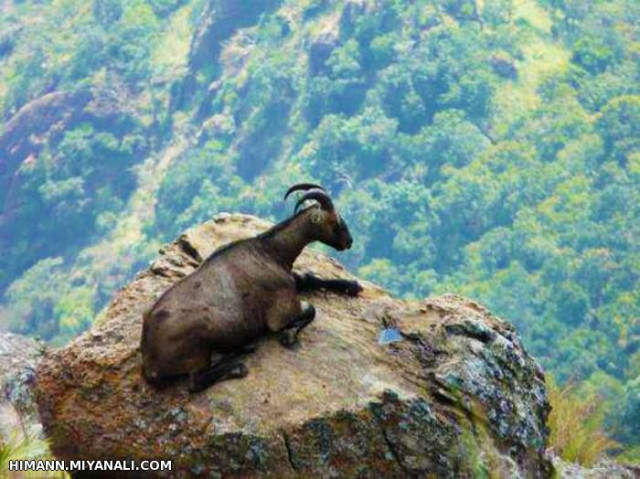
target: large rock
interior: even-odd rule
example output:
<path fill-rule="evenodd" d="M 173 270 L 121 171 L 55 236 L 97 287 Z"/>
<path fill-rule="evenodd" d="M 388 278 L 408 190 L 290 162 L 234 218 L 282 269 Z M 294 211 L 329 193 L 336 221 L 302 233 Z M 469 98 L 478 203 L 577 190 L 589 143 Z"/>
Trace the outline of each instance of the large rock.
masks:
<path fill-rule="evenodd" d="M 318 311 L 316 319 L 301 335 L 301 345 L 296 351 L 285 350 L 272 337 L 262 341 L 257 352 L 245 360 L 250 372 L 247 378 L 217 384 L 201 394 L 188 394 L 184 381 L 158 392 L 142 380 L 139 346 L 142 314 L 165 289 L 191 271 L 219 245 L 263 231 L 270 225 L 256 218 L 242 215 L 222 215 L 189 231 L 164 250 L 161 257 L 117 294 L 100 322 L 65 348 L 48 353 L 38 366 L 37 387 L 40 414 L 56 455 L 64 459 L 126 459 L 171 458 L 181 477 L 406 477 L 410 476 L 475 477 L 489 471 L 502 477 L 548 477 L 553 467 L 543 453 L 547 437 L 545 419 L 549 410 L 541 368 L 524 350 L 512 326 L 471 301 L 453 295 L 419 301 L 404 301 L 392 298 L 384 290 L 367 283 L 361 297 L 355 299 L 322 292 L 310 296 Z M 315 251 L 306 251 L 295 265 L 300 270 L 311 270 L 325 277 L 353 277 L 336 262 Z M 386 326 L 398 327 L 405 339 L 389 344 L 379 345 L 380 331 Z"/>

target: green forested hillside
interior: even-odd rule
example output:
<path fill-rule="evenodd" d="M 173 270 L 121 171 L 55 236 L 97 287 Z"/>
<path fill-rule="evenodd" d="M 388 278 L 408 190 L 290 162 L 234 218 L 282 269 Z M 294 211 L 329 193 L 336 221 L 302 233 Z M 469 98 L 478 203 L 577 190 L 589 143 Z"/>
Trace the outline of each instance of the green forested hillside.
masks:
<path fill-rule="evenodd" d="M 158 247 L 184 229 L 221 211 L 242 211 L 281 220 L 291 211 L 280 196 L 293 180 L 319 180 L 333 192 L 356 238 L 354 250 L 339 257 L 351 268 L 400 295 L 418 297 L 452 291 L 475 298 L 515 323 L 529 349 L 559 381 L 584 381 L 584 388 L 598 389 L 610 402 L 608 426 L 631 449 L 640 437 L 640 79 L 639 3 L 633 0 L 370 0 L 96 0 L 0 1 L 0 290 L 2 294 L 1 327 L 62 343 L 86 328 L 117 288 L 147 263 Z"/>

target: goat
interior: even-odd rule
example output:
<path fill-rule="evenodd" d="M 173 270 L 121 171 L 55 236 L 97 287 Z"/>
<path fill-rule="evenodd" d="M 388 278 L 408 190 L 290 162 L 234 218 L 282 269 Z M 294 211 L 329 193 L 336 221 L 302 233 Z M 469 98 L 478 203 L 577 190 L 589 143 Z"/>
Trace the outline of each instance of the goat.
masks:
<path fill-rule="evenodd" d="M 295 297 L 297 292 L 324 289 L 356 297 L 362 289 L 358 282 L 341 279 L 322 279 L 310 273 L 300 275 L 292 272 L 294 262 L 308 244 L 319 241 L 339 251 L 349 249 L 353 241 L 348 226 L 338 213 L 328 193 L 320 185 L 304 183 L 290 187 L 284 199 L 297 189 L 305 192 L 296 204 L 293 216 L 260 235 L 231 243 L 218 249 L 203 262 L 198 269 L 169 288 L 143 316 L 141 347 L 143 359 L 143 376 L 151 385 L 160 385 L 173 378 L 188 375 L 190 392 L 202 391 L 218 381 L 247 376 L 248 370 L 238 358 L 255 350 L 254 341 L 269 333 L 279 333 L 280 344 L 290 349 L 296 345 L 299 332 L 313 321 L 316 309 L 312 305 Z M 316 200 L 309 208 L 299 209 L 307 200 Z"/>

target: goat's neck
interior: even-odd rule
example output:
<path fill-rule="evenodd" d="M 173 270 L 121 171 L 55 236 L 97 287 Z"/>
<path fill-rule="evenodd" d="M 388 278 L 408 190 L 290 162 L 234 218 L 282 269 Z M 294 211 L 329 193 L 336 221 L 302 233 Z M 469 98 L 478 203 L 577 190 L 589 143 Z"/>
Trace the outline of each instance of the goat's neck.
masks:
<path fill-rule="evenodd" d="M 283 228 L 279 229 L 268 237 L 268 245 L 269 249 L 277 261 L 291 271 L 294 262 L 308 244 L 314 241 L 310 236 L 308 232 L 308 220 L 305 213 L 295 219 Z"/>

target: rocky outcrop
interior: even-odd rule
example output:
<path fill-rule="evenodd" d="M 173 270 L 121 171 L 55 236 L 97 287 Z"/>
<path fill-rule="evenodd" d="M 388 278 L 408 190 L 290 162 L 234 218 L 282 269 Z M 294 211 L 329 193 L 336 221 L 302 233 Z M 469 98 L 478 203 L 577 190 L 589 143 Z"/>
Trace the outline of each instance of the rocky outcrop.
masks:
<path fill-rule="evenodd" d="M 66 136 L 80 125 L 91 128 L 97 133 L 107 133 L 121 141 L 130 133 L 143 131 L 134 115 L 132 95 L 124 83 L 115 75 L 94 78 L 91 85 L 81 85 L 69 91 L 56 91 L 44 94 L 24 105 L 0 130 L 0 270 L 8 274 L 0 274 L 0 296 L 4 293 L 8 283 L 40 260 L 50 256 L 63 255 L 60 244 L 81 243 L 85 240 L 83 235 L 67 235 L 69 224 L 80 217 L 85 227 L 93 228 L 90 216 L 95 216 L 95 198 L 103 183 L 107 184 L 114 195 L 123 200 L 135 183 L 133 173 L 126 169 L 134 158 L 144 158 L 149 143 L 142 141 L 131 142 L 126 148 L 119 146 L 118 162 L 94 162 L 95 166 L 80 165 L 78 158 L 69 158 L 60 144 Z M 78 191 L 64 200 L 47 198 L 54 185 L 72 185 Z M 57 224 L 52 222 L 35 228 L 34 224 L 47 214 L 60 220 Z M 28 244 L 28 254 L 17 254 L 16 244 Z M 86 145 L 84 154 L 97 154 L 97 147 Z M 51 237 L 59 238 L 57 242 L 52 242 Z"/>
<path fill-rule="evenodd" d="M 15 172 L 22 163 L 31 159 L 35 160 L 44 144 L 44 136 L 52 133 L 61 135 L 70 124 L 76 122 L 79 116 L 91 99 L 90 91 L 86 88 L 73 92 L 52 92 L 37 98 L 23 106 L 14 116 L 5 123 L 0 136 L 0 191 L 8 197 L 10 193 L 12 180 Z"/>
<path fill-rule="evenodd" d="M 238 29 L 254 25 L 262 15 L 274 11 L 280 4 L 282 0 L 248 0 L 244 2 L 239 2 L 232 0 L 209 0 L 205 6 L 191 44 L 189 56 L 189 73 L 185 78 L 180 88 L 173 92 L 172 108 L 181 108 L 188 99 L 194 94 L 197 87 L 197 74 L 205 67 L 211 67 L 217 64 L 223 43 L 232 37 Z"/>
<path fill-rule="evenodd" d="M 0 333 L 0 442 L 9 440 L 16 431 L 27 435 L 39 435 L 41 428 L 34 399 L 33 388 L 35 381 L 35 372 L 37 363 L 44 353 L 45 347 L 43 343 L 26 337 L 9 333 Z"/>
<path fill-rule="evenodd" d="M 623 465 L 604 459 L 589 468 L 575 464 L 566 462 L 557 457 L 553 457 L 554 466 L 558 476 L 564 479 L 637 479 L 640 475 L 640 466 L 627 465 Z"/>
<path fill-rule="evenodd" d="M 118 293 L 98 324 L 61 350 L 48 352 L 38 367 L 36 387 L 40 413 L 55 454 L 63 459 L 126 459 L 169 458 L 175 460 L 171 477 L 427 477 L 477 477 L 489 472 L 500 477 L 549 477 L 552 467 L 543 453 L 547 437 L 545 421 L 549 409 L 542 370 L 522 346 L 512 326 L 471 301 L 454 295 L 411 302 L 395 299 L 380 288 L 364 282 L 364 291 L 358 299 L 320 292 L 309 297 L 319 311 L 316 320 L 302 334 L 298 350 L 285 350 L 272 337 L 262 340 L 256 353 L 247 358 L 248 378 L 220 383 L 200 394 L 188 394 L 183 380 L 159 392 L 142 381 L 139 347 L 142 314 L 165 289 L 195 269 L 201 260 L 222 244 L 263 231 L 270 225 L 256 218 L 242 215 L 223 215 L 190 230 L 161 251 L 161 257 Z M 325 277 L 353 277 L 335 261 L 315 251 L 305 251 L 296 264 L 296 269 L 313 271 Z M 382 329 L 398 330 L 397 341 L 379 344 Z"/>
<path fill-rule="evenodd" d="M 238 29 L 250 26 L 256 23 L 262 14 L 271 12 L 280 4 L 280 0 L 249 0 L 245 2 L 239 2 L 231 0 L 208 0 L 190 49 L 189 63 L 190 71 L 197 71 L 206 65 L 216 61 L 219 54 L 222 42 L 230 38 Z"/>

